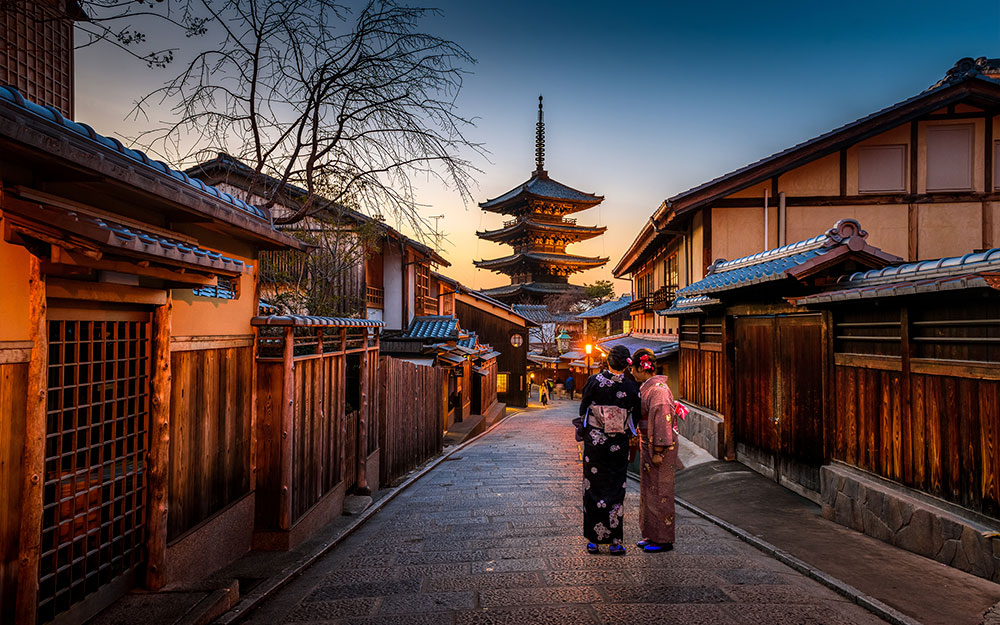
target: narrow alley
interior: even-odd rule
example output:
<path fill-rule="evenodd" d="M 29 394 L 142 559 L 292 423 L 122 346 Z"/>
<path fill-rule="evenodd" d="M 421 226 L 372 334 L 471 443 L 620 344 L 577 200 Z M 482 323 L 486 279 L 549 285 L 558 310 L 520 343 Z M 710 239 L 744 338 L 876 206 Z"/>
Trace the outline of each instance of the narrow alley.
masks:
<path fill-rule="evenodd" d="M 625 532 L 630 548 L 625 557 L 587 555 L 579 529 L 580 459 L 570 422 L 576 403 L 557 401 L 548 410 L 528 410 L 509 419 L 438 466 L 397 497 L 352 536 L 248 616 L 244 622 L 259 625 L 322 623 L 460 624 L 473 623 L 616 623 L 847 624 L 882 623 L 875 616 L 694 515 L 678 507 L 678 538 L 674 552 L 646 555 L 633 547 L 637 538 L 637 485 L 630 482 Z"/>

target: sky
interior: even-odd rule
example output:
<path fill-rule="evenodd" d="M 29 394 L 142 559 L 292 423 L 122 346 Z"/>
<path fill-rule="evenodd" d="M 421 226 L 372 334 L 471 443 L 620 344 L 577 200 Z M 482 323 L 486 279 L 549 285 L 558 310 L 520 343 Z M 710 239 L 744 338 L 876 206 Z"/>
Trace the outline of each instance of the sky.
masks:
<path fill-rule="evenodd" d="M 605 196 L 603 204 L 575 215 L 579 223 L 608 226 L 605 235 L 567 248 L 573 254 L 610 257 L 607 266 L 573 275 L 571 281 L 581 284 L 606 279 L 654 210 L 668 197 L 911 96 L 931 86 L 961 57 L 1000 57 L 1000 0 L 942 2 L 881 0 L 825 2 L 810 0 L 613 2 L 521 0 L 429 0 L 444 14 L 427 20 L 423 29 L 461 44 L 476 59 L 457 99 L 460 115 L 477 119 L 469 138 L 484 143 L 489 155 L 473 160 L 479 170 L 473 203 L 431 181 L 418 183 L 423 216 L 441 215 L 442 253 L 453 265 L 441 271 L 475 289 L 509 284 L 509 277 L 475 268 L 471 261 L 506 256 L 511 248 L 476 239 L 475 231 L 497 228 L 506 217 L 482 211 L 475 205 L 527 182 L 533 169 L 538 94 L 545 97 L 546 167 L 551 177 L 571 187 Z M 77 118 L 105 134 L 132 137 L 143 125 L 127 118 L 134 101 L 172 76 L 171 70 L 151 69 L 106 45 L 81 49 L 76 56 Z M 615 281 L 617 294 L 629 292 L 629 282 Z M 195 38 L 181 43 L 187 47 L 202 44 Z"/>

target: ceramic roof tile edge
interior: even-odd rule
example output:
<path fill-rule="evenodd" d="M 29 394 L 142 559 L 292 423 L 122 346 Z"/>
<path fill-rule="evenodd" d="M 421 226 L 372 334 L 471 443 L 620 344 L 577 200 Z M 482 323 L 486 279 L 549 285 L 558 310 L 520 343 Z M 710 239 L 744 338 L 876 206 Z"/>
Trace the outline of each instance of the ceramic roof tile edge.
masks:
<path fill-rule="evenodd" d="M 267 223 L 271 222 L 270 213 L 266 210 L 249 204 L 187 175 L 183 172 L 171 168 L 162 161 L 151 159 L 143 152 L 125 147 L 119 140 L 99 134 L 87 124 L 69 120 L 53 107 L 40 105 L 25 98 L 14 86 L 0 86 L 0 102 L 7 102 L 39 118 L 64 128 L 103 147 L 114 151 L 162 175 L 168 176 L 214 198 L 219 201 L 233 208 Z"/>
<path fill-rule="evenodd" d="M 599 318 L 613 314 L 629 306 L 633 300 L 632 294 L 625 294 L 616 299 L 599 305 L 589 310 L 575 315 L 579 319 L 584 319 Z"/>
<path fill-rule="evenodd" d="M 539 174 L 535 173 L 525 182 L 498 196 L 478 204 L 480 208 L 488 209 L 498 207 L 516 198 L 523 193 L 527 195 L 541 199 L 559 200 L 574 203 L 589 203 L 598 204 L 603 201 L 604 197 L 595 194 L 584 192 L 559 182 L 551 178 L 546 174 Z M 528 190 L 538 180 L 543 180 L 568 190 L 580 196 L 585 199 L 576 199 L 538 194 Z"/>
<path fill-rule="evenodd" d="M 655 311 L 661 316 L 671 316 L 700 313 L 705 312 L 703 307 L 715 306 L 722 304 L 721 300 L 704 295 L 700 295 L 687 298 L 683 297 L 676 298 L 672 306 L 666 310 L 660 311 Z"/>
<path fill-rule="evenodd" d="M 981 274 L 970 274 L 968 275 L 933 278 L 926 280 L 873 285 L 825 292 L 789 299 L 796 306 L 816 305 L 828 303 L 851 302 L 877 298 L 929 294 L 959 290 L 996 288 Z"/>
<path fill-rule="evenodd" d="M 598 263 L 603 264 L 607 263 L 609 259 L 604 257 L 593 257 L 564 254 L 533 252 L 518 252 L 511 255 L 494 259 L 473 261 L 477 267 L 486 268 L 493 266 L 499 266 L 506 264 L 514 263 L 525 260 L 534 260 L 548 262 L 560 262 L 564 264 L 589 264 Z"/>
<path fill-rule="evenodd" d="M 388 236 L 402 241 L 434 259 L 439 264 L 445 266 L 451 266 L 450 262 L 429 246 L 403 234 L 394 228 L 383 222 L 368 216 L 358 211 L 319 196 L 327 204 L 334 207 L 340 213 L 360 222 L 377 224 L 378 228 Z M 190 167 L 184 173 L 197 180 L 196 176 L 200 173 L 209 171 L 217 167 L 227 172 L 239 173 L 245 176 L 251 176 L 255 173 L 253 169 L 238 159 L 226 153 L 220 152 L 216 158 Z M 292 184 L 287 183 L 283 186 L 289 190 L 304 196 L 309 194 L 306 190 Z M 263 179 L 276 185 L 280 183 L 277 179 L 267 174 L 259 174 Z M 226 183 L 233 185 L 233 181 L 226 179 Z M 289 201 L 295 201 L 294 197 L 288 196 Z M 244 188 L 248 193 L 253 191 Z"/>
<path fill-rule="evenodd" d="M 251 326 L 278 326 L 311 327 L 317 326 L 330 327 L 354 327 L 377 328 L 383 327 L 385 322 L 365 319 L 330 317 L 303 315 L 268 315 L 264 316 L 256 316 L 251 319 Z"/>
<path fill-rule="evenodd" d="M 487 238 L 503 234 L 513 233 L 521 229 L 534 228 L 541 230 L 549 230 L 561 232 L 598 235 L 603 233 L 607 230 L 607 226 L 586 226 L 575 224 L 556 222 L 549 222 L 537 221 L 529 218 L 524 220 L 520 220 L 513 224 L 499 229 L 483 231 L 476 231 L 476 236 L 480 238 Z"/>
<path fill-rule="evenodd" d="M 962 273 L 972 273 L 982 271 L 992 271 L 1000 268 L 1000 247 L 980 252 L 969 253 L 962 256 L 946 257 L 891 266 L 880 269 L 854 273 L 838 279 L 837 286 L 846 288 L 896 282 L 904 278 L 925 278 L 953 276 Z"/>

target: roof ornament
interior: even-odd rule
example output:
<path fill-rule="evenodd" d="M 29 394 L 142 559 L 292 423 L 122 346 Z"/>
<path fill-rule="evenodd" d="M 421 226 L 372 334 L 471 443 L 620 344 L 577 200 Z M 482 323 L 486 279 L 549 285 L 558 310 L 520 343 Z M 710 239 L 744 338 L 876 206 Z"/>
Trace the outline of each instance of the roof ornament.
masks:
<path fill-rule="evenodd" d="M 544 164 L 545 133 L 543 111 L 543 96 L 540 94 L 538 108 L 538 121 L 536 125 L 536 144 L 535 148 L 536 168 L 534 175 L 546 175 Z"/>
<path fill-rule="evenodd" d="M 970 57 L 966 57 L 957 61 L 953 67 L 948 70 L 945 77 L 942 82 L 952 84 L 962 81 L 980 74 L 997 72 L 997 59 L 989 59 L 985 57 L 981 57 L 974 59 Z"/>
<path fill-rule="evenodd" d="M 868 232 L 863 229 L 858 221 L 854 219 L 845 218 L 836 222 L 832 228 L 827 231 L 826 235 L 827 239 L 823 247 L 830 247 L 840 244 L 845 244 L 852 250 L 857 251 L 865 247 L 865 240 L 868 236 Z"/>

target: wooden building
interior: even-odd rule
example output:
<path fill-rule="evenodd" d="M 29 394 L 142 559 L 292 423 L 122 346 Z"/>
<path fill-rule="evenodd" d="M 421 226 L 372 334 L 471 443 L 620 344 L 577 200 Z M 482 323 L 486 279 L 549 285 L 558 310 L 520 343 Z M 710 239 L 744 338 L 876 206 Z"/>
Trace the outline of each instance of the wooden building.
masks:
<path fill-rule="evenodd" d="M 587 336 L 594 336 L 593 330 L 597 326 L 604 336 L 624 334 L 629 334 L 631 330 L 631 305 L 634 297 L 630 294 L 625 294 L 617 299 L 606 302 L 584 312 L 575 315 L 583 324 L 582 333 Z M 594 324 L 598 319 L 602 324 Z"/>
<path fill-rule="evenodd" d="M 21 623 L 80 622 L 136 584 L 155 589 L 173 581 L 199 579 L 250 549 L 256 474 L 251 446 L 255 395 L 254 332 L 250 321 L 257 314 L 257 261 L 262 250 L 300 248 L 302 243 L 273 229 L 269 213 L 215 189 L 23 97 L 13 88 L 0 87 L 0 402 L 0 483 L 6 496 L 0 502 L 0 621 Z"/>
<path fill-rule="evenodd" d="M 501 258 L 475 261 L 477 267 L 508 275 L 511 279 L 511 285 L 483 290 L 486 295 L 508 303 L 536 303 L 553 296 L 582 294 L 584 288 L 569 283 L 568 277 L 574 273 L 602 266 L 608 262 L 608 258 L 577 256 L 566 252 L 567 245 L 602 235 L 606 227 L 577 225 L 576 220 L 565 216 L 599 205 L 604 197 L 575 190 L 551 179 L 544 167 L 544 122 L 540 95 L 536 139 L 536 169 L 528 181 L 500 196 L 479 204 L 482 210 L 512 216 L 500 229 L 476 233 L 478 237 L 513 247 L 513 254 Z"/>
<path fill-rule="evenodd" d="M 1000 249 L 908 264 L 870 245 L 866 233 L 855 220 L 843 220 L 823 235 L 747 257 L 714 264 L 705 278 L 681 290 L 669 313 L 680 318 L 680 396 L 692 409 L 691 417 L 722 421 L 721 451 L 823 505 L 825 516 L 888 542 L 987 578 L 1000 580 L 1000 563 L 983 531 L 1000 529 L 1000 469 L 995 441 L 1000 423 L 1000 278 Z"/>
<path fill-rule="evenodd" d="M 917 95 L 667 199 L 653 213 L 613 271 L 617 278 L 632 279 L 636 297 L 631 315 L 633 332 L 652 335 L 677 335 L 680 319 L 666 314 L 677 290 L 703 278 L 714 260 L 740 258 L 807 238 L 841 218 L 859 219 L 870 233 L 870 244 L 908 261 L 964 254 L 970 249 L 987 249 L 1000 243 L 1000 121 L 996 115 L 1000 99 L 1000 59 L 961 59 L 941 81 Z"/>
<path fill-rule="evenodd" d="M 295 232 L 305 229 L 320 244 L 309 253 L 329 256 L 339 265 L 331 274 L 336 283 L 332 285 L 340 294 L 337 314 L 349 317 L 363 317 L 383 323 L 386 330 L 404 331 L 415 316 L 438 314 L 438 299 L 432 292 L 431 274 L 436 267 L 448 267 L 450 263 L 432 248 L 406 236 L 384 223 L 344 206 L 320 199 L 316 205 L 325 220 L 306 218 L 301 224 L 279 227 Z M 269 176 L 255 173 L 250 167 L 226 153 L 186 171 L 189 175 L 252 203 L 262 203 L 281 182 Z M 266 254 L 262 259 L 263 269 L 276 268 L 285 270 L 277 272 L 296 277 L 294 284 L 310 284 L 310 276 L 297 279 L 304 270 L 304 253 L 297 251 L 277 251 Z M 286 183 L 275 208 L 276 216 L 288 214 L 300 205 L 301 199 L 308 195 L 304 189 Z M 279 285 L 281 289 L 293 288 L 293 284 Z M 286 311 L 308 315 L 306 310 Z"/>

